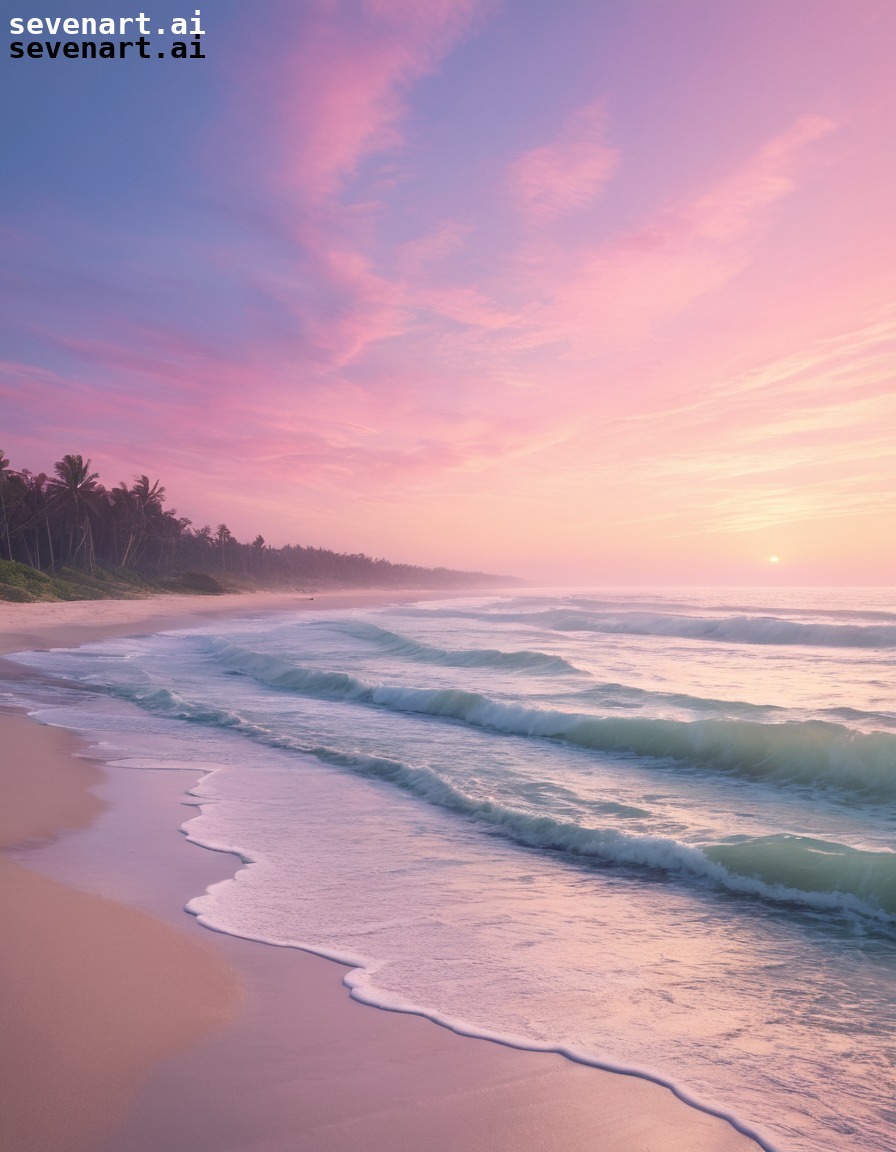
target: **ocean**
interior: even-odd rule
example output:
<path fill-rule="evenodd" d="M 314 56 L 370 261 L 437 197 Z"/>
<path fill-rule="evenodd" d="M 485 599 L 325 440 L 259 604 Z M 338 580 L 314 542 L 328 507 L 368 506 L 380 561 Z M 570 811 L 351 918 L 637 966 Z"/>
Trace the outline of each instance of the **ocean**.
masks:
<path fill-rule="evenodd" d="M 776 1152 L 889 1152 L 896 1141 L 896 606 L 892 589 L 607 590 L 534 591 L 341 611 L 252 614 L 196 628 L 12 657 L 53 679 L 17 682 L 14 693 L 42 721 L 80 730 L 111 763 L 137 771 L 180 770 L 196 810 L 183 829 L 194 844 L 236 854 L 234 877 L 195 895 L 186 908 L 210 928 L 348 961 L 351 995 L 370 1004 L 422 1014 L 457 1030 L 657 1079 L 688 1101 L 726 1116 Z"/>

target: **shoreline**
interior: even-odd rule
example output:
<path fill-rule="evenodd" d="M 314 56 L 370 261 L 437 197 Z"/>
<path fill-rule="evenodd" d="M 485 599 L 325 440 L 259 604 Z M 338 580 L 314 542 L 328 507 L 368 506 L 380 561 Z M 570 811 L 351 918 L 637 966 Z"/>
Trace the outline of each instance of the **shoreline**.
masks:
<path fill-rule="evenodd" d="M 245 614 L 273 613 L 291 610 L 332 610 L 412 601 L 449 599 L 501 593 L 502 589 L 486 590 L 472 588 L 467 590 L 426 590 L 340 589 L 318 592 L 258 592 L 230 593 L 212 596 L 169 594 L 132 600 L 66 601 L 23 603 L 0 601 L 0 654 L 51 647 L 76 647 L 89 642 L 201 625 L 219 617 L 235 618 Z"/>
<path fill-rule="evenodd" d="M 146 985 L 114 998 L 96 978 L 96 956 L 114 957 L 128 940 L 139 959 L 152 951 L 135 926 L 135 915 L 165 936 L 153 966 L 167 972 L 180 945 L 201 957 L 205 993 L 216 990 L 189 1028 L 185 1019 L 196 1006 L 165 994 L 155 1005 L 155 1016 L 169 1031 L 148 1050 L 143 1022 L 127 1024 L 121 1039 L 130 1056 L 139 1049 L 144 1062 L 125 1085 L 112 1083 L 110 1069 L 82 1060 L 79 1069 L 105 1107 L 106 1135 L 82 1120 L 77 1143 L 15 1143 L 16 1152 L 145 1152 L 162 1146 L 171 1152 L 306 1149 L 310 1152 L 478 1149 L 495 1151 L 516 1147 L 617 1152 L 745 1152 L 758 1146 L 724 1120 L 677 1100 L 671 1090 L 633 1075 L 619 1075 L 563 1058 L 456 1034 L 423 1017 L 377 1010 L 351 1000 L 334 962 L 297 949 L 273 947 L 206 930 L 182 910 L 186 899 L 239 869 L 235 858 L 201 849 L 180 835 L 185 790 L 196 780 L 192 772 L 139 772 L 75 759 L 77 738 L 24 717 L 0 714 L 4 730 L 13 722 L 26 746 L 13 757 L 56 764 L 48 788 L 19 790 L 12 812 L 36 812 L 45 847 L 18 847 L 16 866 L 31 865 L 31 890 L 17 910 L 27 931 L 6 934 L 15 952 L 23 935 L 43 959 L 59 956 L 34 930 L 36 898 L 45 900 L 43 921 L 55 926 L 61 917 L 40 887 L 47 884 L 68 910 L 69 936 L 88 918 L 83 900 L 102 902 L 106 916 L 88 940 L 93 963 L 67 983 L 46 1021 L 46 1038 L 63 1053 L 54 1021 L 64 1018 L 82 1038 L 84 1027 L 67 1010 L 89 987 L 119 1015 L 121 1002 L 147 1001 Z M 18 650 L 23 635 L 53 647 L 204 622 L 210 617 L 287 609 L 348 607 L 422 597 L 422 593 L 317 594 L 313 603 L 296 596 L 239 595 L 233 605 L 190 603 L 179 616 L 169 601 L 107 602 L 132 609 L 124 614 L 98 610 L 97 602 L 0 606 L 0 652 Z M 122 869 L 123 843 L 146 843 L 137 878 Z M 51 814 L 49 805 L 64 779 L 81 807 Z M 81 828 L 45 844 L 52 823 L 58 828 Z M 9 607 L 28 631 L 9 629 Z M 27 1002 L 18 1027 L 30 1026 Z M 35 608 L 66 610 L 35 615 Z"/>

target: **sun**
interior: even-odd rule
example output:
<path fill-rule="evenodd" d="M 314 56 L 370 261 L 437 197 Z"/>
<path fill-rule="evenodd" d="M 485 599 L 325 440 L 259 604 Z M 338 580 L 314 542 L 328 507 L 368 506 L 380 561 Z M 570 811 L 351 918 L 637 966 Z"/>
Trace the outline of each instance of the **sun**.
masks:
<path fill-rule="evenodd" d="M 769 563 L 774 564 L 778 564 L 780 561 L 780 557 L 776 555 L 771 555 L 768 559 Z"/>

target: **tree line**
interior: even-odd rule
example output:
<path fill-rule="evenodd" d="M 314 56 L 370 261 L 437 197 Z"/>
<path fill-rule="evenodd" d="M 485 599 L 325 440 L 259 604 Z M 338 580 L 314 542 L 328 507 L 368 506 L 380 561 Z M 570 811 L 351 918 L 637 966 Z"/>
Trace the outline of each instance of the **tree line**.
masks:
<path fill-rule="evenodd" d="M 361 554 L 344 554 L 321 548 L 291 545 L 273 549 L 259 534 L 249 543 L 238 542 L 225 523 L 193 527 L 191 520 L 164 506 L 166 493 L 159 481 L 140 474 L 130 486 L 123 481 L 113 488 L 105 487 L 81 455 L 66 455 L 54 464 L 53 474 L 14 469 L 0 450 L 0 558 L 17 561 L 47 573 L 73 567 L 93 574 L 97 568 L 158 576 L 196 571 L 247 579 L 262 584 L 330 583 L 363 586 L 436 587 L 514 583 L 509 577 L 393 563 Z"/>

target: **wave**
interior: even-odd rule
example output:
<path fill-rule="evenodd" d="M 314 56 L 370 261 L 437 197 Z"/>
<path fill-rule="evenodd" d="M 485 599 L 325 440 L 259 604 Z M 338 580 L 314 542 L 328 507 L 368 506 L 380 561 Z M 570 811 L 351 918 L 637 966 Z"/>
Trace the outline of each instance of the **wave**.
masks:
<path fill-rule="evenodd" d="M 614 828 L 597 828 L 512 807 L 496 800 L 471 796 L 430 767 L 409 765 L 395 760 L 311 745 L 273 736 L 270 732 L 221 711 L 219 721 L 267 744 L 307 754 L 326 764 L 393 785 L 433 805 L 472 820 L 522 846 L 533 849 L 558 852 L 593 863 L 649 869 L 675 877 L 709 883 L 727 891 L 833 913 L 858 915 L 886 924 L 896 921 L 896 853 L 862 851 L 839 844 L 796 836 L 776 835 L 698 848 L 667 837 L 632 833 Z M 178 718 L 208 721 L 215 711 L 164 691 L 144 696 L 144 704 Z"/>
<path fill-rule="evenodd" d="M 630 595 L 623 597 L 598 598 L 591 596 L 562 595 L 551 597 L 542 596 L 514 597 L 493 600 L 490 606 L 498 612 L 502 612 L 507 609 L 543 609 L 561 604 L 565 607 L 590 610 L 626 611 L 631 609 L 665 611 L 672 609 L 691 610 L 694 606 L 693 602 L 657 597 L 645 597 Z"/>
<path fill-rule="evenodd" d="M 756 704 L 744 701 L 695 696 L 687 693 L 663 692 L 612 682 L 607 682 L 588 687 L 575 694 L 574 699 L 630 709 L 663 704 L 698 712 L 734 711 L 750 716 L 764 716 L 770 713 L 788 711 L 783 706 L 768 704 Z M 862 719 L 877 714 L 861 713 Z"/>
<path fill-rule="evenodd" d="M 579 611 L 569 608 L 555 608 L 532 612 L 493 612 L 457 609 L 428 609 L 417 608 L 403 610 L 404 615 L 465 618 L 494 623 L 518 623 L 543 627 L 556 631 L 650 636 L 746 644 L 876 649 L 896 648 L 896 624 L 872 624 L 805 623 L 776 616 L 747 616 L 705 617 L 658 612 L 620 611 L 605 613 Z"/>
<path fill-rule="evenodd" d="M 525 650 L 509 652 L 495 649 L 447 650 L 426 644 L 362 621 L 333 621 L 318 625 L 373 644 L 384 653 L 419 662 L 437 665 L 472 668 L 482 667 L 537 674 L 567 674 L 588 675 L 563 658 L 536 651 Z"/>
<path fill-rule="evenodd" d="M 857 621 L 864 620 L 871 620 L 881 622 L 896 622 L 896 613 L 889 611 L 873 609 L 835 609 L 827 607 L 823 608 L 804 608 L 789 606 L 784 610 L 788 616 L 810 616 Z M 740 613 L 762 613 L 762 608 L 755 605 L 719 605 L 716 610 Z"/>
<path fill-rule="evenodd" d="M 319 760 L 394 784 L 429 802 L 485 824 L 525 847 L 557 851 L 610 864 L 645 867 L 676 875 L 685 875 L 714 883 L 731 891 L 828 911 L 851 912 L 886 921 L 896 920 L 896 853 L 862 851 L 844 845 L 797 836 L 781 835 L 747 839 L 740 843 L 693 847 L 670 838 L 634 834 L 616 829 L 586 827 L 576 823 L 519 810 L 490 799 L 473 798 L 428 767 L 415 767 L 391 760 L 318 748 L 309 749 Z"/>
<path fill-rule="evenodd" d="M 833 722 L 809 720 L 773 723 L 729 719 L 675 720 L 640 717 L 599 716 L 528 707 L 499 701 L 465 689 L 429 689 L 369 684 L 345 673 L 304 668 L 218 640 L 213 646 L 220 661 L 273 687 L 321 697 L 371 704 L 401 712 L 439 717 L 522 737 L 553 738 L 587 750 L 628 753 L 657 760 L 672 760 L 705 769 L 723 771 L 763 781 L 830 787 L 868 798 L 896 797 L 896 736 L 884 732 L 858 733 Z"/>
<path fill-rule="evenodd" d="M 603 619 L 596 619 L 561 610 L 545 614 L 550 618 L 550 626 L 557 630 L 568 631 L 576 630 L 765 645 L 877 648 L 896 647 L 896 625 L 804 623 L 773 616 L 733 616 L 717 618 L 662 614 L 626 612 Z"/>
<path fill-rule="evenodd" d="M 853 895 L 896 917 L 896 853 L 864 851 L 837 843 L 795 835 L 779 834 L 746 840 L 740 843 L 712 845 L 705 849 L 706 855 L 734 874 L 752 877 L 764 883 L 802 891 Z"/>
<path fill-rule="evenodd" d="M 896 712 L 871 711 L 845 706 L 837 706 L 820 710 L 822 714 L 857 723 L 871 723 L 890 728 L 896 728 Z"/>
<path fill-rule="evenodd" d="M 762 718 L 789 712 L 785 706 L 767 703 L 759 704 L 741 700 L 697 696 L 679 692 L 664 692 L 611 682 L 607 682 L 588 687 L 567 698 L 588 703 L 594 703 L 613 708 L 631 710 L 661 706 L 670 706 L 696 713 L 708 713 L 716 716 Z M 896 729 L 896 713 L 878 710 L 874 711 L 844 706 L 816 709 L 816 717 L 852 722 L 857 725 Z"/>
<path fill-rule="evenodd" d="M 502 601 L 493 601 L 493 608 L 500 610 L 503 603 L 512 609 L 553 607 L 560 603 L 565 608 L 619 612 L 634 610 L 652 610 L 663 613 L 678 610 L 690 613 L 699 609 L 695 600 L 678 600 L 662 597 L 643 597 L 631 595 L 613 598 L 598 598 L 590 596 L 564 596 L 558 597 L 515 597 Z M 809 617 L 857 621 L 896 622 L 896 612 L 871 608 L 837 608 L 827 607 L 774 606 L 754 602 L 737 604 L 723 603 L 702 606 L 714 612 L 764 617 L 776 612 L 788 617 Z"/>
<path fill-rule="evenodd" d="M 466 817 L 526 847 L 559 852 L 594 862 L 647 868 L 716 885 L 732 892 L 841 914 L 850 913 L 888 923 L 896 921 L 896 853 L 865 851 L 836 843 L 793 835 L 776 835 L 735 840 L 697 847 L 666 837 L 629 832 L 615 828 L 597 828 L 507 805 L 492 797 L 471 796 L 432 768 L 300 742 L 257 725 L 234 712 L 191 701 L 165 688 L 120 687 L 117 692 L 158 715 L 231 729 L 268 746 L 311 755 L 327 764 L 394 785 L 431 804 Z M 610 802 L 599 808 L 614 815 L 639 816 L 643 812 Z"/>

